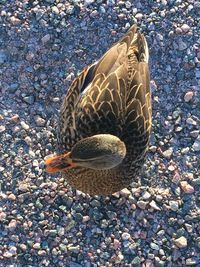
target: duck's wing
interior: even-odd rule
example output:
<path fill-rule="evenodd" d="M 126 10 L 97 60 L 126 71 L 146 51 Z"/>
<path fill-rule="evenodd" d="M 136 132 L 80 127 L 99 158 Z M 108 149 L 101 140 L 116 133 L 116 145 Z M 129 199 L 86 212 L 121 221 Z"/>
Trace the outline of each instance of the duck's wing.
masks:
<path fill-rule="evenodd" d="M 126 102 L 125 121 L 123 132 L 123 136 L 125 141 L 135 148 L 131 150 L 136 154 L 133 157 L 137 158 L 139 156 L 142 158 L 143 153 L 145 153 L 148 146 L 149 139 L 151 128 L 151 120 L 152 112 L 151 105 L 150 82 L 148 62 L 149 56 L 147 43 L 144 36 L 140 33 L 137 33 L 137 39 L 133 41 L 130 47 L 128 54 L 128 64 L 129 74 L 127 92 Z"/>
<path fill-rule="evenodd" d="M 146 67 L 139 66 L 139 54 L 141 59 L 146 58 L 146 53 L 144 50 L 144 55 L 138 49 L 138 33 L 136 33 L 137 27 L 133 26 L 122 38 L 107 51 L 99 61 L 86 68 L 73 82 L 64 100 L 61 110 L 60 128 L 61 136 L 61 142 L 65 145 L 65 149 L 69 149 L 79 139 L 88 136 L 100 133 L 108 133 L 121 136 L 126 123 L 128 123 L 126 130 L 127 132 L 131 123 L 135 128 L 135 114 L 133 117 L 133 110 L 129 110 L 133 104 L 132 97 L 136 98 L 143 97 L 144 93 L 140 97 L 141 91 L 139 85 L 146 82 Z M 134 114 L 138 112 L 139 107 L 134 105 Z M 140 73 L 144 69 L 144 73 Z M 144 112 L 139 110 L 140 113 Z"/>

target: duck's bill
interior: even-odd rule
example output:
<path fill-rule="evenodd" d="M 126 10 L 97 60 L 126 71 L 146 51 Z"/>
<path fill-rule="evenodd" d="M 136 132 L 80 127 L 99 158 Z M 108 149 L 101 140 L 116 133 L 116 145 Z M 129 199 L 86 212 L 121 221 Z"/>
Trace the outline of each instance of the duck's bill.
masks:
<path fill-rule="evenodd" d="M 68 153 L 59 155 L 53 156 L 55 157 L 51 157 L 47 159 L 46 160 L 45 162 L 46 170 L 49 174 L 50 173 L 62 172 L 70 168 L 72 168 L 76 167 L 76 164 L 72 162 L 72 159 L 70 157 L 70 152 Z"/>

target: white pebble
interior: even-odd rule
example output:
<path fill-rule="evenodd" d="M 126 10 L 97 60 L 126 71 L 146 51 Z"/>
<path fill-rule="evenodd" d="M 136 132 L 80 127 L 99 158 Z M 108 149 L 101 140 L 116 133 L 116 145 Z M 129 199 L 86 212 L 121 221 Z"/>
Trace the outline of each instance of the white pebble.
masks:
<path fill-rule="evenodd" d="M 27 125 L 24 121 L 20 121 L 22 122 L 20 123 L 23 129 L 28 130 L 30 128 L 28 124 Z"/>
<path fill-rule="evenodd" d="M 187 247 L 187 239 L 183 236 L 181 236 L 181 237 L 174 240 L 174 243 L 178 248 L 182 248 Z"/>

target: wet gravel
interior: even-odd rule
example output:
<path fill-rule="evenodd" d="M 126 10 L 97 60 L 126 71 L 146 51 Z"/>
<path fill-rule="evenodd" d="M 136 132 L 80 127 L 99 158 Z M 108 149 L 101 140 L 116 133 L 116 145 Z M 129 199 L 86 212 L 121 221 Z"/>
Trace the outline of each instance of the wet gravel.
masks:
<path fill-rule="evenodd" d="M 107 0 L 64 1 L 60 0 L 28 1 L 12 1 L 0 0 L 0 190 L 0 266 L 16 267 L 21 266 L 67 266 L 71 267 L 122 266 L 162 267 L 191 266 L 200 266 L 200 197 L 199 193 L 200 181 L 199 161 L 200 151 L 199 119 L 200 115 L 200 55 L 199 2 L 192 0 L 123 1 Z M 64 95 L 69 85 L 76 75 L 84 66 L 97 60 L 133 23 L 137 23 L 147 38 L 150 50 L 151 83 L 153 104 L 153 130 L 148 158 L 138 187 L 130 187 L 110 197 L 92 197 L 71 189 L 60 177 L 47 175 L 44 170 L 44 157 L 55 151 L 56 145 L 55 133 L 58 111 Z"/>

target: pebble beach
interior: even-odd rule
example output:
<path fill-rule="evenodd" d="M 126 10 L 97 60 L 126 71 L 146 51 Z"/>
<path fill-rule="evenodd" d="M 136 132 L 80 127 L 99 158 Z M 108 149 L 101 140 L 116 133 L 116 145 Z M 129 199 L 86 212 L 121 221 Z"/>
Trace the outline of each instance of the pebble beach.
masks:
<path fill-rule="evenodd" d="M 193 0 L 120 1 L 116 0 L 73 0 L 15 1 L 0 0 L 0 267 L 120 267 L 178 267 L 191 266 L 200 267 L 200 89 L 200 2 Z M 102 56 L 110 46 L 120 38 L 135 23 L 146 37 L 149 46 L 152 100 L 153 108 L 153 127 L 150 145 L 145 165 L 137 185 L 132 185 L 109 197 L 91 196 L 71 188 L 59 175 L 51 175 L 45 172 L 44 158 L 56 151 L 56 128 L 60 106 L 63 98 L 72 81 L 85 66 L 92 63 Z"/>

